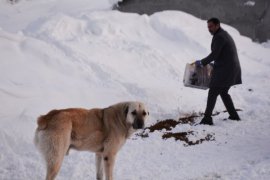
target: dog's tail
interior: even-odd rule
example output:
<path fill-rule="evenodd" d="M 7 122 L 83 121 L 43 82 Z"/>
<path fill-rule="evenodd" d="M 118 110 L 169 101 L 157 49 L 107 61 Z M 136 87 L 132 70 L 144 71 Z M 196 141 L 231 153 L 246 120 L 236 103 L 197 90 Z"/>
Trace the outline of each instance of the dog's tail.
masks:
<path fill-rule="evenodd" d="M 42 130 L 46 129 L 47 125 L 47 118 L 44 117 L 47 117 L 43 115 L 39 117 L 37 121 L 38 126 L 37 129 L 38 130 Z"/>
<path fill-rule="evenodd" d="M 46 154 L 43 151 L 48 147 L 43 147 L 41 141 L 46 141 L 46 132 L 44 131 L 48 126 L 49 122 L 55 118 L 53 117 L 61 111 L 57 110 L 53 110 L 48 113 L 49 114 L 43 115 L 41 115 L 37 120 L 37 124 L 38 126 L 35 132 L 34 141 L 35 146 L 39 149 L 42 154 Z"/>
<path fill-rule="evenodd" d="M 37 121 L 38 126 L 37 130 L 44 130 L 46 129 L 48 124 L 50 120 L 52 120 L 54 115 L 55 115 L 60 111 L 58 110 L 53 110 L 48 113 L 48 114 L 40 116 Z"/>
<path fill-rule="evenodd" d="M 41 115 L 37 120 L 37 124 L 38 126 L 35 133 L 34 139 L 34 143 L 37 147 L 41 138 L 39 137 L 42 130 L 45 130 L 47 128 L 48 124 L 53 118 L 53 116 L 57 114 L 60 111 L 58 110 L 53 110 L 49 112 L 49 113 L 45 115 Z"/>

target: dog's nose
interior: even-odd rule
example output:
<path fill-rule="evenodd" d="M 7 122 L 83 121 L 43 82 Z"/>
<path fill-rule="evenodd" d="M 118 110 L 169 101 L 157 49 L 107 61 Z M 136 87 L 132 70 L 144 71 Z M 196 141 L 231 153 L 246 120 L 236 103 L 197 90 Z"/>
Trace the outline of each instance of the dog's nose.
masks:
<path fill-rule="evenodd" d="M 132 126 L 133 126 L 134 129 L 140 129 L 144 128 L 144 121 L 140 119 L 135 119 L 135 120 Z"/>

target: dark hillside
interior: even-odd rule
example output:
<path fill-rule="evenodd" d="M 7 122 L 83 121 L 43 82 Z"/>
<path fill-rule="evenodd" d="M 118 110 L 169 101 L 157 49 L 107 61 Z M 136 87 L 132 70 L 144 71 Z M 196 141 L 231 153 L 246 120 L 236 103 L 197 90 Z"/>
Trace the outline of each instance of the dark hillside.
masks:
<path fill-rule="evenodd" d="M 270 37 L 270 0 L 251 0 L 253 1 L 245 0 L 124 0 L 119 3 L 117 9 L 124 12 L 133 12 L 141 14 L 146 14 L 150 15 L 156 12 L 166 10 L 180 10 L 191 14 L 202 19 L 208 19 L 211 17 L 218 17 L 222 22 L 230 25 L 238 29 L 241 34 L 249 37 L 256 41 L 262 42 L 267 41 Z"/>

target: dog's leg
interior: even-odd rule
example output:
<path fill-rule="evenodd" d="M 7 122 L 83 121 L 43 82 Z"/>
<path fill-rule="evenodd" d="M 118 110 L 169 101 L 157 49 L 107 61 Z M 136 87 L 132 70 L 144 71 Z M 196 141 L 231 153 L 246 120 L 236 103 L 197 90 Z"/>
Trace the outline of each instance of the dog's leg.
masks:
<path fill-rule="evenodd" d="M 47 171 L 46 180 L 54 180 L 59 171 L 64 158 L 66 152 L 68 148 L 63 146 L 63 143 L 59 142 L 53 142 L 56 144 L 52 145 L 54 147 L 50 147 L 50 150 L 45 157 L 46 157 L 45 159 L 47 163 Z"/>
<path fill-rule="evenodd" d="M 46 145 L 46 149 L 44 146 L 44 152 L 43 150 L 44 155 L 47 165 L 47 171 L 46 180 L 54 180 L 56 176 L 59 171 L 63 161 L 65 155 L 68 150 L 69 146 L 69 136 L 68 136 L 64 134 L 68 132 L 63 131 L 62 134 L 57 133 L 53 134 L 48 134 L 48 138 L 46 143 L 43 144 Z"/>
<path fill-rule="evenodd" d="M 103 156 L 103 158 L 104 163 L 105 171 L 106 180 L 113 180 L 113 169 L 115 161 L 115 154 L 110 154 Z"/>
<path fill-rule="evenodd" d="M 97 172 L 96 177 L 96 179 L 99 180 L 103 180 L 103 165 L 104 167 L 103 163 L 104 165 L 103 160 L 103 156 L 99 154 L 96 153 L 96 174 Z"/>
<path fill-rule="evenodd" d="M 46 180 L 54 180 L 56 176 L 60 169 L 63 159 L 63 157 L 61 158 L 57 157 L 57 160 L 56 158 L 52 164 L 51 162 L 47 164 L 47 171 Z"/>

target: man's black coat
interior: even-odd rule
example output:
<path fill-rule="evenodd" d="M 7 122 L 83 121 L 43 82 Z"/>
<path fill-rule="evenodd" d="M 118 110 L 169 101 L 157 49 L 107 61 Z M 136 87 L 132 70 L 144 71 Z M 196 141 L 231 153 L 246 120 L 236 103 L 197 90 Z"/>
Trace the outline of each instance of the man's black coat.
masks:
<path fill-rule="evenodd" d="M 241 69 L 239 61 L 235 44 L 232 38 L 227 32 L 220 28 L 214 35 L 212 41 L 211 46 L 211 50 L 212 52 L 205 58 L 201 60 L 202 65 L 206 65 L 213 61 L 214 61 L 214 66 L 210 83 L 210 88 L 213 87 L 227 87 L 242 83 L 241 76 Z"/>

